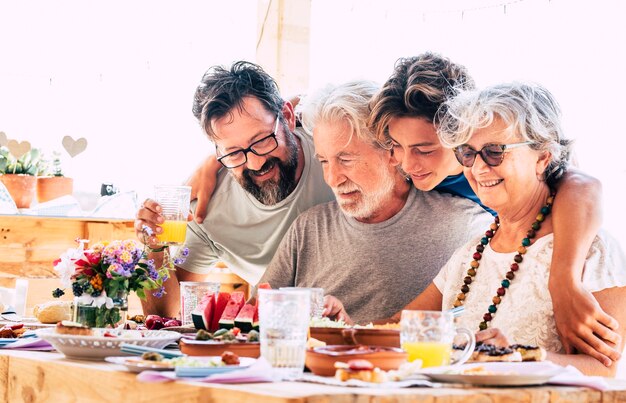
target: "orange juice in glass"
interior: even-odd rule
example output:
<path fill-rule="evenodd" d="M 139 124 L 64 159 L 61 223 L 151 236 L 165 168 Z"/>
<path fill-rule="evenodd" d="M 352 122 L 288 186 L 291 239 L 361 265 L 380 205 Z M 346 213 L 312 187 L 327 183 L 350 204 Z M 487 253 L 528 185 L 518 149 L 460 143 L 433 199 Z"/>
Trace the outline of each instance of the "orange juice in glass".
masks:
<path fill-rule="evenodd" d="M 163 245 L 180 245 L 184 243 L 186 234 L 187 224 L 187 218 L 189 211 L 191 187 L 187 186 L 159 185 L 155 187 L 155 199 L 162 209 L 162 215 L 165 220 L 161 225 L 162 231 L 157 237 L 158 241 Z"/>
<path fill-rule="evenodd" d="M 453 314 L 449 312 L 431 311 L 418 311 L 404 310 L 401 315 L 400 330 L 401 346 L 407 353 L 410 362 L 418 359 L 422 361 L 422 367 L 432 367 L 463 363 L 470 357 L 474 349 L 475 343 L 474 334 L 467 329 L 455 327 Z M 462 335 L 468 340 L 461 357 L 454 362 L 451 362 L 452 345 L 456 335 Z"/>

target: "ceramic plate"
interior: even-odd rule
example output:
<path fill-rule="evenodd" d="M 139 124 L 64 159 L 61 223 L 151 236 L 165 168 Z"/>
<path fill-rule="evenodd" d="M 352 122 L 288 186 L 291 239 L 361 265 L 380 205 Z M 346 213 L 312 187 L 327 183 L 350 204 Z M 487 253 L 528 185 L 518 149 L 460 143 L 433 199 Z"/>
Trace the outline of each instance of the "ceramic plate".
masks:
<path fill-rule="evenodd" d="M 240 357 L 240 365 L 230 365 L 210 367 L 193 367 L 177 366 L 175 369 L 177 377 L 205 377 L 210 375 L 235 371 L 247 368 L 255 362 L 256 362 L 256 358 L 244 357 Z M 217 356 L 215 357 L 203 357 L 206 361 L 221 362 L 221 357 Z"/>
<path fill-rule="evenodd" d="M 173 370 L 175 366 L 161 364 L 154 362 L 143 360 L 139 357 L 117 356 L 113 356 L 111 357 L 106 357 L 105 360 L 106 361 L 114 364 L 123 365 L 131 372 L 138 373 L 147 370 L 158 371 Z"/>
<path fill-rule="evenodd" d="M 144 331 L 134 330 L 101 329 L 93 328 L 94 336 L 85 336 L 61 334 L 56 333 L 56 329 L 40 329 L 35 332 L 40 338 L 49 342 L 55 349 L 63 354 L 68 358 L 83 360 L 104 360 L 105 357 L 119 355 L 121 352 L 121 344 L 126 343 L 155 348 L 162 348 L 181 337 L 179 333 L 170 331 L 148 330 Z M 104 333 L 114 334 L 118 337 L 105 337 Z"/>
<path fill-rule="evenodd" d="M 547 383 L 550 379 L 559 373 L 563 368 L 550 362 L 524 362 L 520 363 L 496 363 L 468 364 L 455 367 L 447 367 L 426 369 L 421 373 L 433 381 L 442 382 L 489 386 L 510 386 L 539 385 Z M 471 370 L 477 370 L 482 370 L 472 373 Z"/>

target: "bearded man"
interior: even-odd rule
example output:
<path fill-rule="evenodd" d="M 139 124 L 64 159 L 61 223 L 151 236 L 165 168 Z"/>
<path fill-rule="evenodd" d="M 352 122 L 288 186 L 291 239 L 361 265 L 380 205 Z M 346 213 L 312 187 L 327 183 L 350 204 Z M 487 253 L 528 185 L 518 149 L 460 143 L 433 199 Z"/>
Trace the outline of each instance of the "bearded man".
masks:
<path fill-rule="evenodd" d="M 491 216 L 476 204 L 465 199 L 435 192 L 423 192 L 414 188 L 399 171 L 391 153 L 379 145 L 374 134 L 366 125 L 370 111 L 368 104 L 379 87 L 371 83 L 360 81 L 337 86 L 330 86 L 303 100 L 301 106 L 303 126 L 312 133 L 317 158 L 322 166 L 325 181 L 335 194 L 336 200 L 313 207 L 298 217 L 289 229 L 261 280 L 274 288 L 286 286 L 319 287 L 343 302 L 343 307 L 327 302 L 327 315 L 364 323 L 391 316 L 412 300 L 412 296 L 426 288 L 454 251 L 474 234 L 471 229 L 482 228 L 491 222 Z"/>
<path fill-rule="evenodd" d="M 179 316 L 179 281 L 203 281 L 210 267 L 219 260 L 225 261 L 234 272 L 252 285 L 257 284 L 285 233 L 297 215 L 313 206 L 333 199 L 333 194 L 324 182 L 320 165 L 313 157 L 314 151 L 311 138 L 295 127 L 295 118 L 292 104 L 282 99 L 275 81 L 257 65 L 246 62 L 236 62 L 228 69 L 218 66 L 210 68 L 204 75 L 194 95 L 193 112 L 203 130 L 215 146 L 216 161 L 224 168 L 219 171 L 215 190 L 208 207 L 207 215 L 203 222 L 189 222 L 185 244 L 189 249 L 189 254 L 184 263 L 177 266 L 175 276 L 164 283 L 166 295 L 156 300 L 151 294 L 144 304 L 144 312 L 171 317 Z M 155 234 L 161 233 L 163 220 L 160 206 L 152 200 L 147 200 L 138 212 L 135 227 L 139 239 L 145 241 L 144 226 L 151 227 Z M 150 255 L 158 266 L 162 259 L 162 252 Z M 148 246 L 156 246 L 155 236 L 147 240 Z"/>

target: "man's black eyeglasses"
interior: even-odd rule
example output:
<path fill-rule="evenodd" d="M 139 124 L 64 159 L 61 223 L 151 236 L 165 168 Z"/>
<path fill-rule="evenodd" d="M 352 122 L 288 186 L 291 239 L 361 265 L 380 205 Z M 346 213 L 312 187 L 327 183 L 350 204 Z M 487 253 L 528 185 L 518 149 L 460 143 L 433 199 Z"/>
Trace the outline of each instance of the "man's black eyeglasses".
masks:
<path fill-rule="evenodd" d="M 279 122 L 279 118 L 277 115 L 274 131 L 269 135 L 254 142 L 248 147 L 244 149 L 240 149 L 221 156 L 216 145 L 216 152 L 219 157 L 217 159 L 225 168 L 235 168 L 247 163 L 247 156 L 248 152 L 251 152 L 258 156 L 262 156 L 270 153 L 278 147 L 278 143 L 276 137 Z"/>
<path fill-rule="evenodd" d="M 506 152 L 512 149 L 523 146 L 532 144 L 534 143 L 529 141 L 511 144 L 487 144 L 477 151 L 468 144 L 464 144 L 454 148 L 455 156 L 459 163 L 465 167 L 471 168 L 474 164 L 477 155 L 480 154 L 482 159 L 488 166 L 495 167 L 500 165 L 503 161 L 505 153 Z"/>

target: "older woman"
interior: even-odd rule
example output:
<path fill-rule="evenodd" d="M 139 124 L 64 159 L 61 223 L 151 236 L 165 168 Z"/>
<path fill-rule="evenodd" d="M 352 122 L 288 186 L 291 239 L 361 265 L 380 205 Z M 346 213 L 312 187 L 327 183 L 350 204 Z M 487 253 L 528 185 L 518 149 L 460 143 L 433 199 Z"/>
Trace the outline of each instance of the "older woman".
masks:
<path fill-rule="evenodd" d="M 406 307 L 410 309 L 447 309 L 460 305 L 465 305 L 465 313 L 459 318 L 460 325 L 478 330 L 477 340 L 498 345 L 517 343 L 543 346 L 549 353 L 549 359 L 556 363 L 574 365 L 586 374 L 614 375 L 616 366 L 606 367 L 588 355 L 565 355 L 554 321 L 551 297 L 547 290 L 553 247 L 553 226 L 551 210 L 554 199 L 554 185 L 566 170 L 570 144 L 563 136 L 557 104 L 550 93 L 542 87 L 526 84 L 505 84 L 462 94 L 446 103 L 447 111 L 440 123 L 440 137 L 454 152 L 470 184 L 482 202 L 497 212 L 497 216 L 482 238 L 473 240 L 457 250 L 426 291 Z M 594 240 L 585 262 L 583 284 L 593 295 L 603 310 L 614 317 L 620 325 L 617 331 L 623 337 L 626 332 L 626 310 L 622 307 L 626 294 L 626 257 L 612 238 L 602 231 Z M 621 340 L 616 347 L 620 352 L 623 347 Z"/>

